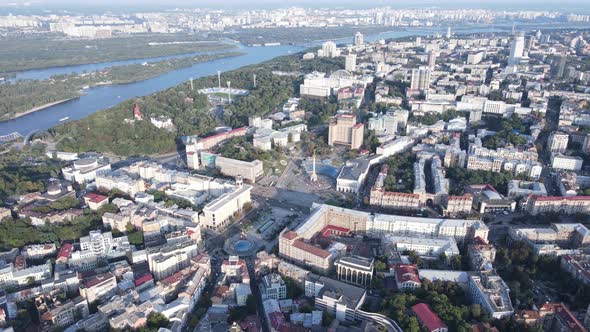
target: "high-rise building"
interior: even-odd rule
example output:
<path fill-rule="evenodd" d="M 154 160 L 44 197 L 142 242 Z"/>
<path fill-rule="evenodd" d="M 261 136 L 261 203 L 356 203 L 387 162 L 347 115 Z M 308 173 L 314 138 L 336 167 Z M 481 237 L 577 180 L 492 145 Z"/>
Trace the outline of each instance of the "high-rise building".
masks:
<path fill-rule="evenodd" d="M 353 42 L 355 46 L 360 46 L 364 44 L 364 36 L 359 32 L 357 32 L 354 37 Z"/>
<path fill-rule="evenodd" d="M 433 50 L 428 53 L 428 67 L 432 69 L 435 67 L 436 63 L 437 55 L 436 51 Z"/>
<path fill-rule="evenodd" d="M 356 54 L 347 54 L 345 58 L 345 70 L 352 72 L 356 70 Z"/>
<path fill-rule="evenodd" d="M 323 57 L 327 57 L 331 58 L 339 56 L 339 52 L 337 48 L 335 43 L 332 41 L 328 41 L 322 44 L 322 49 L 318 51 L 318 56 Z"/>
<path fill-rule="evenodd" d="M 364 129 L 364 124 L 360 123 L 356 123 L 356 116 L 352 114 L 340 114 L 335 117 L 334 121 L 331 122 L 329 126 L 329 135 L 328 142 L 330 146 L 337 144 L 342 144 L 349 145 L 353 149 L 358 149 L 362 145 Z"/>
<path fill-rule="evenodd" d="M 524 32 L 517 32 L 514 34 L 514 38 L 512 44 L 508 61 L 509 65 L 515 65 L 519 63 L 524 54 L 525 39 L 524 38 Z"/>
<path fill-rule="evenodd" d="M 452 31 L 450 25 L 447 30 L 446 38 L 449 39 L 452 37 Z"/>
<path fill-rule="evenodd" d="M 566 58 L 568 58 L 564 55 L 556 55 L 553 59 L 551 66 L 551 76 L 554 78 L 563 78 L 565 69 L 566 62 Z"/>
<path fill-rule="evenodd" d="M 410 88 L 412 90 L 426 91 L 429 87 L 430 81 L 430 68 L 422 66 L 412 70 L 412 74 Z"/>

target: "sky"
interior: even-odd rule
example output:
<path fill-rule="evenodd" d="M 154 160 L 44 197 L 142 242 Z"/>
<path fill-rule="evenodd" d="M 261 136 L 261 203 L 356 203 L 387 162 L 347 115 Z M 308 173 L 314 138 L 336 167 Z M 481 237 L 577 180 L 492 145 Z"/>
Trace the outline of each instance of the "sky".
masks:
<path fill-rule="evenodd" d="M 369 1 L 347 0 L 220 0 L 101 0 L 0 0 L 0 6 L 5 7 L 37 9 L 64 9 L 91 8 L 107 10 L 111 9 L 116 10 L 126 8 L 134 10 L 142 9 L 155 10 L 164 8 L 183 7 L 193 7 L 254 9 L 263 8 L 273 8 L 293 6 L 316 7 L 334 7 L 367 8 L 382 6 L 390 6 L 396 8 L 436 7 L 447 8 L 472 8 L 528 10 L 556 10 L 585 13 L 590 7 L 590 1 L 586 0 L 454 0 L 373 0 Z"/>

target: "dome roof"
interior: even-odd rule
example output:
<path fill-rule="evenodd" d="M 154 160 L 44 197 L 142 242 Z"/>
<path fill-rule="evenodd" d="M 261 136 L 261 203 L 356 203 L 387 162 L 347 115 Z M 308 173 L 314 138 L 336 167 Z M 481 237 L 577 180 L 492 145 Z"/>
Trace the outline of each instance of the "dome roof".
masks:
<path fill-rule="evenodd" d="M 330 75 L 330 78 L 344 79 L 348 79 L 352 78 L 352 76 L 350 72 L 341 69 L 334 72 Z"/>

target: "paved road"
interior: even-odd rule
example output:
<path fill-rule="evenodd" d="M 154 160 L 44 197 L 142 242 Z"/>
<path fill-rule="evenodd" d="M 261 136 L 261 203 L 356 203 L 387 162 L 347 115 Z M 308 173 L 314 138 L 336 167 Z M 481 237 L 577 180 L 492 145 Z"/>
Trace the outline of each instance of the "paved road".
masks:
<path fill-rule="evenodd" d="M 250 282 L 251 290 L 253 295 L 256 299 L 257 309 L 257 313 L 261 323 L 262 327 L 262 331 L 266 332 L 270 332 L 269 325 L 265 314 L 258 282 L 256 278 L 254 267 L 254 259 L 255 258 L 251 257 L 246 258 L 246 263 L 248 271 L 250 278 Z"/>

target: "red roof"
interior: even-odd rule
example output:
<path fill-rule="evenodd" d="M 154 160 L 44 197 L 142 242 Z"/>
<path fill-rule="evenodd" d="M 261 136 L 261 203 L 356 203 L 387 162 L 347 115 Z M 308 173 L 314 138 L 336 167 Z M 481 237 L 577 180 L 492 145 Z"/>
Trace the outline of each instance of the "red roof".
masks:
<path fill-rule="evenodd" d="M 420 283 L 420 280 L 417 267 L 415 264 L 408 265 L 404 264 L 398 264 L 394 266 L 394 271 L 396 276 L 396 280 L 401 283 L 412 281 L 410 282 Z"/>
<path fill-rule="evenodd" d="M 542 306 L 540 310 L 548 310 L 553 311 L 558 318 L 568 327 L 568 331 L 577 332 L 588 332 L 584 327 L 568 309 L 563 303 L 559 303 L 551 304 L 549 303 Z"/>
<path fill-rule="evenodd" d="M 587 201 L 585 200 L 590 200 L 590 196 L 571 196 L 567 197 L 555 196 L 549 196 L 543 197 L 545 196 L 540 196 L 532 195 L 533 196 L 531 197 L 537 201 L 561 201 L 559 200 L 568 201 L 577 201 L 582 200 Z"/>
<path fill-rule="evenodd" d="M 423 324 L 427 327 L 429 331 L 434 331 L 442 328 L 446 328 L 446 326 L 438 316 L 436 313 L 434 313 L 428 305 L 424 303 L 419 303 L 411 307 L 412 309 L 417 316 Z"/>
<path fill-rule="evenodd" d="M 350 230 L 347 228 L 332 225 L 328 225 L 320 232 L 323 237 L 327 237 L 331 235 L 336 235 L 349 234 Z"/>
<path fill-rule="evenodd" d="M 64 243 L 61 247 L 57 256 L 58 260 L 60 258 L 69 258 L 71 254 L 73 249 L 73 245 L 72 244 Z"/>
<path fill-rule="evenodd" d="M 89 193 L 85 195 L 84 198 L 94 203 L 99 203 L 107 199 L 108 199 L 108 197 L 103 195 L 93 193 Z"/>
<path fill-rule="evenodd" d="M 293 239 L 297 238 L 298 234 L 296 232 L 292 231 L 288 231 L 282 234 L 283 237 L 289 240 L 293 240 Z"/>
<path fill-rule="evenodd" d="M 134 281 L 135 287 L 137 287 L 145 283 L 151 281 L 149 280 L 153 280 L 153 276 L 149 273 L 139 278 Z"/>
<path fill-rule="evenodd" d="M 324 258 L 326 258 L 330 256 L 330 252 L 326 250 L 319 248 L 304 242 L 300 240 L 296 240 L 295 242 L 294 240 L 293 247 L 294 247 L 312 254 L 319 257 Z"/>
<path fill-rule="evenodd" d="M 220 137 L 227 136 L 241 132 L 246 131 L 247 131 L 247 127 L 241 127 L 229 131 L 216 134 L 211 136 L 205 137 L 200 139 L 201 141 L 205 141 L 211 139 Z"/>
<path fill-rule="evenodd" d="M 273 327 L 278 330 L 280 326 L 286 322 L 284 315 L 280 312 L 272 312 L 268 314 L 270 321 L 270 322 Z"/>

